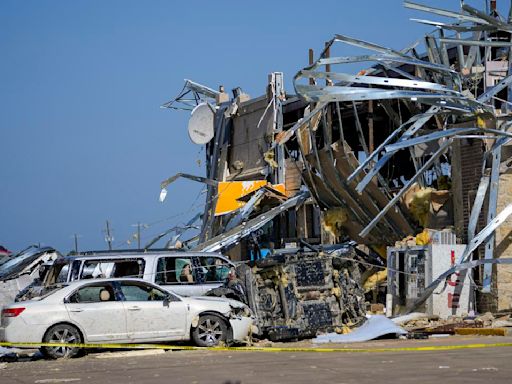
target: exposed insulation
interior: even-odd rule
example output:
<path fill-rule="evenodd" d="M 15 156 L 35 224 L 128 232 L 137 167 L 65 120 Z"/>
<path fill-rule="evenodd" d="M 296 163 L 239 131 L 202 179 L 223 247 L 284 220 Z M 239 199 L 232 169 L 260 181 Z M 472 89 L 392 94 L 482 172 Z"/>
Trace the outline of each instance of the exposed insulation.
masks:
<path fill-rule="evenodd" d="M 379 271 L 368 277 L 368 279 L 364 282 L 363 287 L 365 293 L 373 289 L 383 282 L 386 281 L 387 277 L 387 269 L 386 269 Z"/>
<path fill-rule="evenodd" d="M 409 247 L 417 245 L 415 236 L 410 235 L 399 241 L 395 242 L 395 247 Z"/>
<path fill-rule="evenodd" d="M 420 188 L 417 192 L 413 194 L 411 199 L 408 205 L 410 211 L 414 218 L 418 221 L 420 225 L 424 227 L 428 225 L 430 213 L 432 188 Z"/>
<path fill-rule="evenodd" d="M 327 210 L 324 212 L 322 225 L 323 224 L 325 230 L 334 236 L 338 237 L 343 233 L 342 226 L 348 221 L 348 215 L 346 209 L 340 207 L 336 207 Z"/>
<path fill-rule="evenodd" d="M 271 166 L 273 168 L 277 168 L 278 166 L 278 164 L 275 159 L 275 154 L 273 150 L 272 149 L 264 153 L 264 158 L 265 162 Z"/>
<path fill-rule="evenodd" d="M 432 225 L 433 216 L 439 212 L 450 198 L 450 190 L 437 190 L 433 188 L 421 188 L 416 182 L 404 196 L 404 203 L 412 215 L 422 227 L 428 227 Z M 440 184 L 444 187 L 449 187 L 449 183 L 445 180 L 440 180 Z"/>
<path fill-rule="evenodd" d="M 426 229 L 425 229 L 415 237 L 416 239 L 416 245 L 426 245 L 430 243 L 431 241 L 431 239 L 429 231 Z"/>
<path fill-rule="evenodd" d="M 418 245 L 426 245 L 430 244 L 432 240 L 429 229 L 424 229 L 423 231 L 415 236 L 410 235 L 399 241 L 395 243 L 395 247 L 408 247 Z"/>

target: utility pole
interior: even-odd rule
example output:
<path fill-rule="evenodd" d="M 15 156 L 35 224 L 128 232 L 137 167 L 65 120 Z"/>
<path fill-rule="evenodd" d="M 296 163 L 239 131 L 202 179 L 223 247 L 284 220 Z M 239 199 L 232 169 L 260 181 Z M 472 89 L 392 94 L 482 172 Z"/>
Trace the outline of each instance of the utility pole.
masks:
<path fill-rule="evenodd" d="M 308 52 L 309 58 L 309 65 L 312 65 L 314 62 L 314 50 L 310 48 Z M 309 84 L 311 85 L 315 85 L 315 79 L 313 78 L 309 78 Z"/>
<path fill-rule="evenodd" d="M 142 223 L 138 222 L 137 224 L 132 224 L 132 227 L 137 227 L 137 235 L 136 233 L 137 241 L 137 249 L 141 250 L 141 227 L 142 225 L 145 229 L 147 226 L 147 224 Z"/>
<path fill-rule="evenodd" d="M 137 234 L 138 248 L 136 249 L 140 249 L 141 247 L 140 230 L 140 222 L 138 222 L 137 225 Z"/>
<path fill-rule="evenodd" d="M 109 250 L 112 250 L 112 243 L 114 239 L 111 233 L 110 224 L 108 220 L 106 220 L 106 228 L 104 232 L 105 232 L 105 241 L 107 242 Z"/>
<path fill-rule="evenodd" d="M 74 249 L 76 254 L 78 254 L 78 238 L 81 237 L 81 236 L 75 233 L 73 237 L 74 237 Z"/>

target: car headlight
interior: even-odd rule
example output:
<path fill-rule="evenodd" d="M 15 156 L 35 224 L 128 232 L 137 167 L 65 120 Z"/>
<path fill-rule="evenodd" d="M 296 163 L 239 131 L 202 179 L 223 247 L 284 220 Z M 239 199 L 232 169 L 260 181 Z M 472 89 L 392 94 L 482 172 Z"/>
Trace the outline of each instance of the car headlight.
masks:
<path fill-rule="evenodd" d="M 232 315 L 238 317 L 250 317 L 252 316 L 252 312 L 249 307 L 245 306 L 234 306 L 230 305 Z"/>

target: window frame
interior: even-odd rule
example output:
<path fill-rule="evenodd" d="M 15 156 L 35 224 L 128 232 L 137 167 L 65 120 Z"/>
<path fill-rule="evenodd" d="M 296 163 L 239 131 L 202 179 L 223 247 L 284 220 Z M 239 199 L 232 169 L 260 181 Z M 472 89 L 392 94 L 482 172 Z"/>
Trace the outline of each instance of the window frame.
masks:
<path fill-rule="evenodd" d="M 155 265 L 156 265 L 154 279 L 155 284 L 166 286 L 176 286 L 191 285 L 195 285 L 199 284 L 197 278 L 196 269 L 194 266 L 194 258 L 197 256 L 190 256 L 186 255 L 182 256 L 174 256 L 164 255 L 157 258 Z M 175 274 L 176 270 L 176 259 L 186 259 L 190 260 L 191 271 L 193 279 L 193 282 L 178 281 L 172 282 L 161 282 L 157 280 L 158 273 L 166 273 L 171 272 Z M 169 270 L 165 269 L 164 271 L 159 271 L 160 260 L 164 259 L 174 259 L 174 270 Z"/>
<path fill-rule="evenodd" d="M 111 282 L 93 281 L 97 279 L 93 279 L 89 284 L 83 285 L 79 287 L 74 290 L 64 298 L 64 304 L 78 304 L 105 303 L 120 302 L 119 298 L 118 291 L 114 284 Z M 85 301 L 77 302 L 71 301 L 71 298 L 80 291 L 80 290 L 92 286 L 99 286 L 110 287 L 113 293 L 113 300 L 105 301 L 97 300 L 99 301 Z"/>
<path fill-rule="evenodd" d="M 115 278 L 124 278 L 122 277 L 131 278 L 139 278 L 143 279 L 144 277 L 146 265 L 146 260 L 142 257 L 131 257 L 127 258 L 92 258 L 82 259 L 79 271 L 77 280 L 97 279 L 93 277 L 88 278 L 84 278 L 83 275 L 86 263 L 96 262 L 97 264 L 102 262 L 105 263 L 113 263 L 114 267 L 113 272 L 115 271 L 115 264 L 118 263 L 133 261 L 137 262 L 137 264 L 142 265 L 142 270 L 138 276 L 118 276 Z M 109 278 L 114 278 L 110 276 Z M 141 263 L 138 262 L 141 261 Z"/>
<path fill-rule="evenodd" d="M 57 280 L 58 280 L 58 277 L 62 271 L 62 269 L 66 266 L 68 266 L 68 273 L 66 282 L 70 281 L 69 280 L 69 266 L 70 262 L 66 260 L 61 261 L 57 259 L 58 261 L 53 263 L 49 270 L 48 271 L 44 279 L 43 284 L 45 286 L 52 286 L 56 284 L 59 284 Z M 60 268 L 58 274 L 54 274 L 57 268 Z"/>
<path fill-rule="evenodd" d="M 219 260 L 222 262 L 221 266 L 227 268 L 229 274 L 229 270 L 232 268 L 232 264 L 228 261 L 221 257 L 216 255 L 199 255 L 201 256 L 197 256 L 199 260 L 199 265 L 203 268 L 205 268 L 209 271 L 204 276 L 208 276 L 209 272 L 210 272 L 209 267 L 216 267 L 215 262 L 215 260 Z M 207 280 L 205 277 L 205 284 L 208 284 L 221 283 L 225 282 L 225 279 L 219 280 Z M 207 260 L 209 259 L 213 259 L 213 264 L 206 264 L 204 265 L 200 262 L 203 260 Z"/>
<path fill-rule="evenodd" d="M 120 301 L 125 302 L 164 302 L 165 300 L 174 301 L 182 301 L 179 297 L 172 293 L 153 284 L 149 283 L 145 281 L 131 281 L 115 281 L 116 285 L 119 292 Z M 121 288 L 123 284 L 138 286 L 146 286 L 161 292 L 165 297 L 161 300 L 126 300 L 126 296 Z"/>

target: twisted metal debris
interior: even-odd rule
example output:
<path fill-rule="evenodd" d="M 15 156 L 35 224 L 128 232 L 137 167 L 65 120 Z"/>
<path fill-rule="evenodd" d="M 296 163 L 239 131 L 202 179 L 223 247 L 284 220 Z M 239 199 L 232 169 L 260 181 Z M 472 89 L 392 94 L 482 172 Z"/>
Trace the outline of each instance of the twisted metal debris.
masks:
<path fill-rule="evenodd" d="M 494 259 L 494 231 L 504 222 L 495 220 L 508 212 L 497 213 L 500 175 L 509 172 L 511 163 L 506 150 L 512 138 L 510 116 L 512 93 L 508 88 L 512 83 L 512 9 L 502 18 L 492 0 L 484 12 L 462 3 L 459 12 L 406 1 L 405 7 L 449 20 L 444 22 L 421 19 L 412 20 L 436 29 L 405 49 L 398 50 L 339 34 L 326 43 L 318 59 L 297 72 L 293 79 L 296 96 L 284 93 L 282 73 L 270 74 L 266 95 L 252 100 L 237 87 L 231 100 L 221 89 L 218 93 L 199 84 L 186 85 L 184 91 L 196 92 L 195 103 L 216 101 L 214 139 L 206 145 L 207 195 L 202 228 L 195 249 L 227 251 L 241 244 L 242 248 L 233 253 L 235 258 L 247 258 L 253 248 L 279 248 L 306 236 L 321 246 L 350 240 L 370 247 L 369 256 L 407 236 L 421 232 L 423 224 L 407 199 L 415 188 L 430 188 L 444 196 L 431 228 L 454 227 L 459 242 L 470 244 L 457 265 L 484 266 L 480 281 L 483 293 L 491 290 L 492 262 L 468 263 L 471 258 L 479 259 L 473 240 L 478 239 L 485 261 Z M 263 190 L 239 198 L 246 200 L 245 207 L 219 216 L 214 213 L 221 192 L 216 182 L 244 182 L 264 179 L 271 185 L 285 185 L 288 200 L 284 202 L 268 196 Z M 367 50 L 368 54 L 353 56 L 331 56 L 332 52 L 346 46 Z M 367 67 L 354 74 L 342 70 L 356 65 Z M 288 177 L 292 172 L 299 185 L 289 189 Z M 312 207 L 312 213 L 306 213 L 306 207 Z M 332 221 L 326 226 L 326 216 Z"/>

